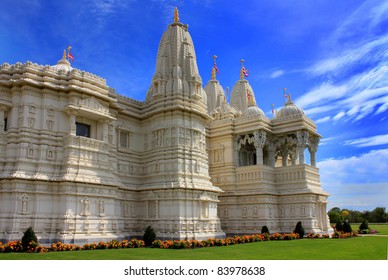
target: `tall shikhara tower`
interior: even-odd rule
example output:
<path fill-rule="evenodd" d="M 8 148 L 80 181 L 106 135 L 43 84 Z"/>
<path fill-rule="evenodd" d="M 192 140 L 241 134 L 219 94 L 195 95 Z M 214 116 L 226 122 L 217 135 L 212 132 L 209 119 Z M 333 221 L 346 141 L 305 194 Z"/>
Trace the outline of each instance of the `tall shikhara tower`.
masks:
<path fill-rule="evenodd" d="M 187 25 L 180 23 L 175 10 L 175 18 L 163 35 L 159 45 L 155 73 L 148 91 L 143 114 L 144 118 L 143 127 L 146 133 L 144 160 L 147 165 L 152 165 L 151 171 L 145 179 L 142 187 L 145 195 L 147 218 L 163 225 L 165 232 L 161 229 L 160 236 L 172 238 L 170 233 L 174 232 L 173 237 L 178 239 L 185 238 L 201 238 L 219 236 L 223 236 L 217 214 L 218 195 L 222 190 L 212 185 L 208 170 L 208 162 L 206 146 L 206 124 L 208 120 L 206 94 L 202 87 L 202 80 L 198 72 L 194 47 Z"/>

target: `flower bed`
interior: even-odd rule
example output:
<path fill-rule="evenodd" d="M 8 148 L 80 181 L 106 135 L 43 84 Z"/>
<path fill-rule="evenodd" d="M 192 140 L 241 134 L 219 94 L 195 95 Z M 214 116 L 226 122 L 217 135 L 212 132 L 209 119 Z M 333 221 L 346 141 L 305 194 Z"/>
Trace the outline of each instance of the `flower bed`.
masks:
<path fill-rule="evenodd" d="M 246 235 L 240 236 L 228 237 L 224 239 L 214 239 L 212 238 L 200 241 L 194 240 L 185 241 L 173 240 L 175 241 L 167 240 L 164 241 L 160 240 L 156 240 L 152 243 L 154 248 L 169 249 L 175 249 L 196 248 L 218 246 L 228 246 L 236 244 L 241 244 L 248 243 L 265 241 L 274 240 L 291 240 L 300 238 L 298 234 L 290 233 L 281 234 L 279 233 L 275 233 L 270 235 L 266 234 Z"/>
<path fill-rule="evenodd" d="M 299 235 L 295 233 L 286 233 L 282 234 L 278 233 L 266 234 L 259 234 L 238 236 L 228 237 L 224 239 L 215 238 L 211 238 L 199 241 L 200 240 L 155 240 L 152 244 L 152 248 L 171 249 L 180 249 L 197 248 L 217 246 L 228 246 L 238 244 L 266 241 L 289 240 L 299 239 Z M 53 243 L 50 248 L 42 247 L 39 243 L 31 242 L 26 252 L 34 253 L 38 252 L 42 253 L 52 251 L 70 251 L 93 250 L 109 249 L 130 248 L 136 248 L 145 247 L 144 241 L 141 240 L 135 239 L 119 241 L 115 240 L 104 242 L 103 241 L 85 244 L 81 246 L 74 244 L 67 244 L 59 242 Z M 8 253 L 9 252 L 23 252 L 23 249 L 21 241 L 11 241 L 6 244 L 0 243 L 0 252 Z M 347 233 L 339 232 L 335 231 L 331 237 L 334 238 L 347 238 L 357 236 L 357 232 Z M 309 233 L 305 238 L 330 238 L 329 234 L 320 235 L 320 234 Z"/>

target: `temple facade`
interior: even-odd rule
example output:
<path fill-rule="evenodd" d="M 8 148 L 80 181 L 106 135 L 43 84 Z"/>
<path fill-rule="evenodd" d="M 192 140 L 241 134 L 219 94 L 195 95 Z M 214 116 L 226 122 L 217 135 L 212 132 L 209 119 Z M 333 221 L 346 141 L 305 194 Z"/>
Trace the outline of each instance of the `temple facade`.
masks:
<path fill-rule="evenodd" d="M 322 189 L 315 157 L 320 137 L 313 121 L 289 98 L 284 107 L 269 119 L 257 105 L 254 93 L 241 67 L 240 78 L 233 87 L 229 104 L 213 69 L 212 79 L 204 86 L 198 70 L 194 47 L 187 25 L 180 23 L 176 12 L 174 22 L 169 25 L 160 42 L 155 69 L 144 103 L 118 94 L 101 77 L 71 67 L 66 55 L 54 66 L 42 66 L 31 62 L 13 64 L 3 63 L 0 68 L 0 241 L 20 239 L 24 231 L 31 226 L 42 244 L 60 240 L 67 243 L 80 243 L 142 236 L 147 226 L 152 226 L 160 239 L 196 239 L 217 238 L 235 234 L 259 233 L 262 226 L 267 225 L 271 232 L 291 232 L 299 220 L 307 232 L 330 232 L 326 207 L 328 194 Z"/>

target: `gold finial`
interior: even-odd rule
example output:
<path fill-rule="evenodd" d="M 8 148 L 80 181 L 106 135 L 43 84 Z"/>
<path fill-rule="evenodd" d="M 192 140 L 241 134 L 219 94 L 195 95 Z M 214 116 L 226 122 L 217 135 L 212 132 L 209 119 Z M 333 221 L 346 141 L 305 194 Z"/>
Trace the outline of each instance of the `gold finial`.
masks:
<path fill-rule="evenodd" d="M 66 59 L 67 58 L 66 49 L 63 51 L 63 59 Z"/>
<path fill-rule="evenodd" d="M 211 79 L 214 80 L 216 79 L 216 71 L 214 67 L 213 66 L 212 71 Z"/>
<path fill-rule="evenodd" d="M 177 7 L 175 7 L 174 12 L 174 22 L 179 22 L 179 12 Z"/>

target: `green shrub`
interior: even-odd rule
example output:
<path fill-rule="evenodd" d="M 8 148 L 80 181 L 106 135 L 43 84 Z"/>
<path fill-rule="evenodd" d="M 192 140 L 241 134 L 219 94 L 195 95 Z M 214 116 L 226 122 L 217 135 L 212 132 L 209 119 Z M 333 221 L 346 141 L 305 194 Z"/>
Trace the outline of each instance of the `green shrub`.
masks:
<path fill-rule="evenodd" d="M 148 226 L 145 231 L 145 232 L 143 236 L 143 240 L 145 244 L 146 247 L 150 247 L 155 240 L 156 239 L 156 235 L 152 227 L 150 226 Z"/>
<path fill-rule="evenodd" d="M 359 230 L 361 231 L 366 230 L 370 229 L 369 228 L 368 222 L 365 218 L 361 224 L 360 223 Z"/>
<path fill-rule="evenodd" d="M 34 245 L 38 243 L 37 237 L 36 236 L 32 228 L 33 227 L 29 227 L 24 233 L 24 234 L 22 238 L 22 245 L 23 251 L 28 251 L 30 246 L 30 245 Z"/>
<path fill-rule="evenodd" d="M 268 227 L 265 225 L 264 225 L 261 230 L 261 234 L 263 234 L 267 233 L 269 236 L 270 234 Z"/>
<path fill-rule="evenodd" d="M 343 228 L 342 229 L 344 233 L 352 233 L 352 229 L 350 224 L 347 219 L 343 224 Z"/>
<path fill-rule="evenodd" d="M 339 220 L 341 219 L 337 220 L 335 227 L 336 231 L 338 232 L 342 232 L 343 230 L 343 226 L 341 220 Z"/>
<path fill-rule="evenodd" d="M 293 233 L 295 233 L 299 234 L 299 238 L 303 238 L 305 231 L 302 225 L 301 221 L 299 221 L 296 225 L 295 229 L 294 229 Z"/>

